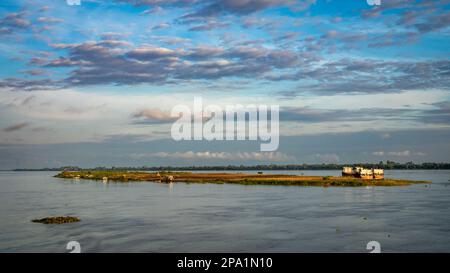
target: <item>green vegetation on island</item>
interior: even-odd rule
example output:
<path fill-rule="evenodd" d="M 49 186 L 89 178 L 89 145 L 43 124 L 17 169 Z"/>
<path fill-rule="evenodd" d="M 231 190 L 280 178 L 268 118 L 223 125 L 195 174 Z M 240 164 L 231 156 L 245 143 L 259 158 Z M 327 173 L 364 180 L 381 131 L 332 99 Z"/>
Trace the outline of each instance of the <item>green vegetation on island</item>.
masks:
<path fill-rule="evenodd" d="M 66 223 L 79 222 L 80 220 L 79 218 L 71 216 L 58 216 L 54 217 L 48 217 L 39 219 L 35 219 L 31 221 L 35 223 L 50 224 L 62 224 Z"/>

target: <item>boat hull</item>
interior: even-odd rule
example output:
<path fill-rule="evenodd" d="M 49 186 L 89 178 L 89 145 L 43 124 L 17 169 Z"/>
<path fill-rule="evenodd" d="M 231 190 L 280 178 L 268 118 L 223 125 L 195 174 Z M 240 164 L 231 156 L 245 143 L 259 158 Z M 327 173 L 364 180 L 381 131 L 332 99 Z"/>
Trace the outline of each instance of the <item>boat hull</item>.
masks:
<path fill-rule="evenodd" d="M 360 178 L 363 179 L 373 179 L 373 175 L 360 175 Z"/>
<path fill-rule="evenodd" d="M 345 177 L 353 177 L 367 180 L 371 180 L 373 179 L 377 180 L 384 179 L 384 170 L 378 168 L 366 169 L 362 167 L 343 167 L 342 172 L 342 176 Z"/>

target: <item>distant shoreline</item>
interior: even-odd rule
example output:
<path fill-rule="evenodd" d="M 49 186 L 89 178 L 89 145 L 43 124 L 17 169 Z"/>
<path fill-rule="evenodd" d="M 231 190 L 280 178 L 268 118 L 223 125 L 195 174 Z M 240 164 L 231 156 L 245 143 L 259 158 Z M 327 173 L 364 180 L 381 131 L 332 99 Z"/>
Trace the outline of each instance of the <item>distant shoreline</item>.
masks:
<path fill-rule="evenodd" d="M 388 161 L 385 163 L 366 163 L 344 164 L 292 164 L 282 165 L 278 164 L 262 165 L 251 165 L 247 166 L 243 165 L 211 166 L 169 166 L 149 167 L 145 166 L 139 167 L 106 167 L 84 168 L 73 166 L 68 166 L 53 168 L 39 168 L 35 169 L 21 168 L 10 170 L 0 170 L 3 171 L 62 171 L 67 170 L 78 171 L 101 170 L 109 171 L 113 170 L 134 171 L 259 171 L 272 171 L 289 171 L 332 170 L 341 170 L 345 166 L 361 166 L 367 168 L 379 168 L 387 170 L 450 170 L 450 163 L 422 163 L 418 164 L 410 162 L 411 163 L 399 163 Z"/>

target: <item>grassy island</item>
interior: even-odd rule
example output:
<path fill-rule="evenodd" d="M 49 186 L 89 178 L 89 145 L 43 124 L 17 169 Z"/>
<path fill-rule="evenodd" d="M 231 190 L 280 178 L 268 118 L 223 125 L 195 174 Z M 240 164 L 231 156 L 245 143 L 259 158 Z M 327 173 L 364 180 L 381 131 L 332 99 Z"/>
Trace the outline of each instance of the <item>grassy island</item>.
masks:
<path fill-rule="evenodd" d="M 100 180 L 104 182 L 112 181 L 121 182 L 161 182 L 159 183 L 169 182 L 227 184 L 254 185 L 272 185 L 295 186 L 320 186 L 324 187 L 333 186 L 353 187 L 364 186 L 405 186 L 414 184 L 431 183 L 427 181 L 417 181 L 393 179 L 371 180 L 366 180 L 358 178 L 348 177 L 320 176 L 306 176 L 296 175 L 274 174 L 215 173 L 202 173 L 180 172 L 139 172 L 117 171 L 64 171 L 55 176 L 59 178 L 74 179 L 79 179 Z"/>
<path fill-rule="evenodd" d="M 35 219 L 31 221 L 35 223 L 52 224 L 61 224 L 68 223 L 79 222 L 80 220 L 79 218 L 70 216 L 59 216 L 55 217 L 48 217 L 39 219 Z"/>

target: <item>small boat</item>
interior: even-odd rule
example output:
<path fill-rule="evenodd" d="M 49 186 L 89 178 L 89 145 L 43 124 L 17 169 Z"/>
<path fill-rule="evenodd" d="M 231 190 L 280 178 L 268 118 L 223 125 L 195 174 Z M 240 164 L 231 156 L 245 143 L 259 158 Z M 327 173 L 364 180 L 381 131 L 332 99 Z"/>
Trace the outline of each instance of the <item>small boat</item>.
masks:
<path fill-rule="evenodd" d="M 363 168 L 356 174 L 360 177 L 358 178 L 367 179 L 373 179 L 373 173 L 372 169 L 365 169 Z"/>
<path fill-rule="evenodd" d="M 343 167 L 342 174 L 342 176 L 352 176 L 352 177 L 354 176 L 353 167 Z"/>
<path fill-rule="evenodd" d="M 373 175 L 374 179 L 384 179 L 384 170 L 382 169 L 373 169 Z"/>

